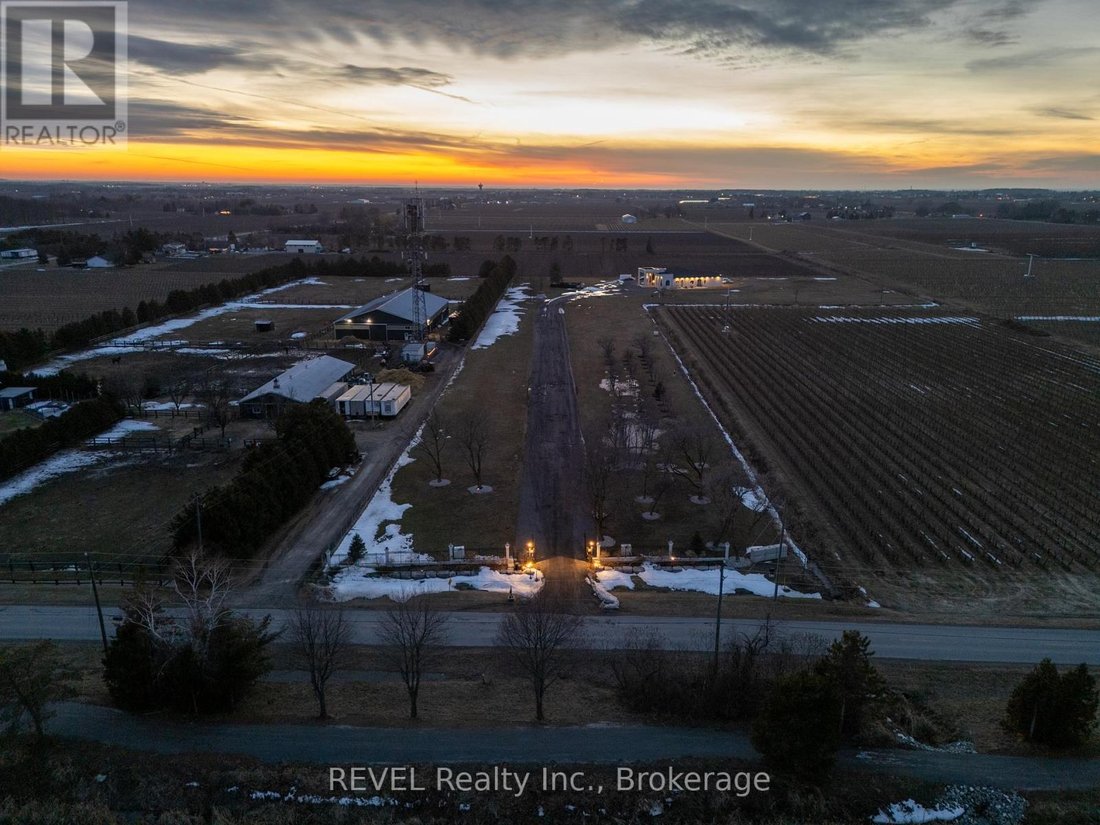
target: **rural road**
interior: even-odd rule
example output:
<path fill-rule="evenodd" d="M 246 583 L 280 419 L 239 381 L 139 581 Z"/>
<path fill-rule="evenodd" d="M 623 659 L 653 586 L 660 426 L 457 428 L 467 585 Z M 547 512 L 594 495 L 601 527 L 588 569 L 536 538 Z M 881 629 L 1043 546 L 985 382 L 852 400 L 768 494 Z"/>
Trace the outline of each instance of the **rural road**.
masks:
<path fill-rule="evenodd" d="M 876 655 L 881 658 L 932 661 L 1033 664 L 1047 656 L 1060 665 L 1087 664 L 1100 667 L 1100 630 L 897 624 L 821 621 L 789 621 L 773 623 L 773 631 L 781 636 L 817 635 L 827 640 L 837 639 L 844 630 L 855 629 L 869 637 Z M 702 652 L 713 649 L 713 618 L 633 616 L 584 616 L 582 641 L 577 646 L 588 649 L 619 649 L 636 636 L 653 631 L 660 633 L 671 647 Z M 0 640 L 53 639 L 57 641 L 97 641 L 101 637 L 94 607 L 0 605 Z M 456 647 L 488 647 L 494 645 L 504 613 L 449 612 L 449 645 Z M 350 609 L 346 614 L 353 627 L 352 641 L 359 644 L 374 644 L 384 611 Z M 727 619 L 723 621 L 723 639 L 754 633 L 761 624 L 755 620 Z M 284 626 L 290 614 L 283 609 L 250 609 L 242 611 L 257 618 L 270 614 L 276 627 Z M 112 608 L 107 617 L 118 615 Z"/>
<path fill-rule="evenodd" d="M 370 728 L 330 725 L 228 725 L 171 721 L 156 717 L 133 716 L 116 709 L 73 703 L 55 705 L 56 716 L 46 724 L 51 734 L 101 742 L 130 749 L 170 753 L 223 753 L 248 755 L 267 762 L 313 763 L 328 766 L 379 764 L 447 764 L 482 763 L 513 765 L 649 763 L 689 758 L 752 760 L 757 756 L 744 733 L 696 728 L 653 726 L 525 727 L 488 729 Z M 895 750 L 841 754 L 842 765 L 911 776 L 927 781 L 984 785 L 1023 790 L 1089 789 L 1100 785 L 1100 760 L 1055 759 Z"/>
<path fill-rule="evenodd" d="M 553 556 L 566 556 L 583 559 L 585 535 L 592 533 L 584 504 L 583 489 L 584 451 L 563 306 L 557 299 L 541 303 L 536 313 L 534 343 L 529 385 L 527 428 L 517 527 L 517 547 L 522 548 L 529 539 L 535 542 L 537 559 Z"/>
<path fill-rule="evenodd" d="M 381 438 L 374 438 L 355 475 L 350 481 L 321 496 L 286 528 L 257 579 L 241 588 L 235 596 L 235 603 L 242 606 L 261 605 L 290 605 L 296 603 L 298 590 L 304 576 L 320 555 L 344 537 L 428 415 L 463 357 L 460 350 L 442 345 L 430 391 L 415 398 L 403 415 L 388 424 Z"/>

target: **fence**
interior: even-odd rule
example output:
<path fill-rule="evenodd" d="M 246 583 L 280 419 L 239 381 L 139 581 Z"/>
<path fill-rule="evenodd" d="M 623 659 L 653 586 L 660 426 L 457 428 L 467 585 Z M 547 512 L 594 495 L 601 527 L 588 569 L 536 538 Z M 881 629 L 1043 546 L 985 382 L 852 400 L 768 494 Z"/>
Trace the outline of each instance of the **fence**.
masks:
<path fill-rule="evenodd" d="M 140 582 L 162 586 L 169 582 L 171 577 L 167 568 L 162 564 L 150 565 L 133 562 L 109 563 L 78 561 L 51 561 L 8 558 L 0 568 L 0 583 L 11 584 L 51 585 L 56 586 L 89 584 L 93 574 L 98 585 L 117 584 L 123 586 Z"/>

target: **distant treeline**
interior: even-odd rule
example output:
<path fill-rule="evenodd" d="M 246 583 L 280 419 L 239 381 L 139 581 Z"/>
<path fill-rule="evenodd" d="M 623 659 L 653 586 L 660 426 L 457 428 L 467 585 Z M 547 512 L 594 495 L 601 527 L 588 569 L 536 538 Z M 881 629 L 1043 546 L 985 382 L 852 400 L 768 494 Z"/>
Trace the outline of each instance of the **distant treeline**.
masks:
<path fill-rule="evenodd" d="M 0 482 L 47 458 L 59 449 L 75 446 L 116 424 L 123 416 L 122 406 L 111 400 L 100 398 L 79 403 L 57 418 L 49 419 L 39 427 L 19 430 L 0 440 Z"/>
<path fill-rule="evenodd" d="M 506 291 L 517 270 L 516 262 L 509 256 L 504 256 L 499 263 L 484 261 L 479 274 L 482 280 L 474 294 L 461 304 L 457 317 L 451 321 L 449 337 L 451 341 L 466 341 L 476 333 L 494 310 L 497 304 Z"/>
<path fill-rule="evenodd" d="M 307 405 L 292 405 L 276 422 L 277 440 L 257 447 L 249 453 L 236 477 L 226 485 L 212 488 L 201 499 L 203 548 L 231 558 L 248 560 L 278 528 L 305 506 L 329 475 L 332 468 L 345 466 L 357 458 L 355 440 L 344 421 L 327 405 L 320 401 Z M 176 518 L 173 524 L 175 547 L 184 548 L 197 542 L 196 504 L 191 502 Z"/>

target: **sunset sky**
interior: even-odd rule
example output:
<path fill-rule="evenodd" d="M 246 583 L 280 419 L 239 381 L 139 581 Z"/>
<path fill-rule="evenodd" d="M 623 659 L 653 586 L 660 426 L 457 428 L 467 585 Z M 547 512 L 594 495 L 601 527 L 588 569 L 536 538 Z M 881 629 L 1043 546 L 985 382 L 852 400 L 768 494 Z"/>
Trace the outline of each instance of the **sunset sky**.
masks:
<path fill-rule="evenodd" d="M 1094 0 L 562 0 L 553 3 L 516 0 L 345 0 L 306 2 L 243 0 L 132 1 L 129 6 L 129 142 L 126 150 L 0 150 L 0 177 L 231 181 L 273 181 L 631 187 L 824 188 L 1042 186 L 1061 188 L 1100 188 L 1100 12 Z"/>

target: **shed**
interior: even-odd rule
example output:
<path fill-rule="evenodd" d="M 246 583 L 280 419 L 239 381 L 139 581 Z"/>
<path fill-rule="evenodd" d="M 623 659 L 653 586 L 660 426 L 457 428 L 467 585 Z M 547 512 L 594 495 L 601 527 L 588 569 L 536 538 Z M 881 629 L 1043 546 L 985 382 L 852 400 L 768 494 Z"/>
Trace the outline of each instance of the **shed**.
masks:
<path fill-rule="evenodd" d="M 273 321 L 268 319 L 259 319 L 255 321 L 255 328 L 256 332 L 271 332 L 275 330 L 275 325 Z"/>
<path fill-rule="evenodd" d="M 0 259 L 26 259 L 37 258 L 38 254 L 37 250 L 30 248 L 20 248 L 18 249 L 13 249 L 0 251 Z"/>
<path fill-rule="evenodd" d="M 317 254 L 323 252 L 323 248 L 319 240 L 288 240 L 284 247 L 286 252 L 296 254 Z"/>
<path fill-rule="evenodd" d="M 365 418 L 375 416 L 394 417 L 411 401 L 411 388 L 405 385 L 387 382 L 383 383 L 353 386 L 344 392 L 337 400 L 337 411 L 346 418 Z"/>
<path fill-rule="evenodd" d="M 35 393 L 35 388 L 31 387 L 7 387 L 0 390 L 0 411 L 10 411 L 24 407 L 34 401 Z"/>

